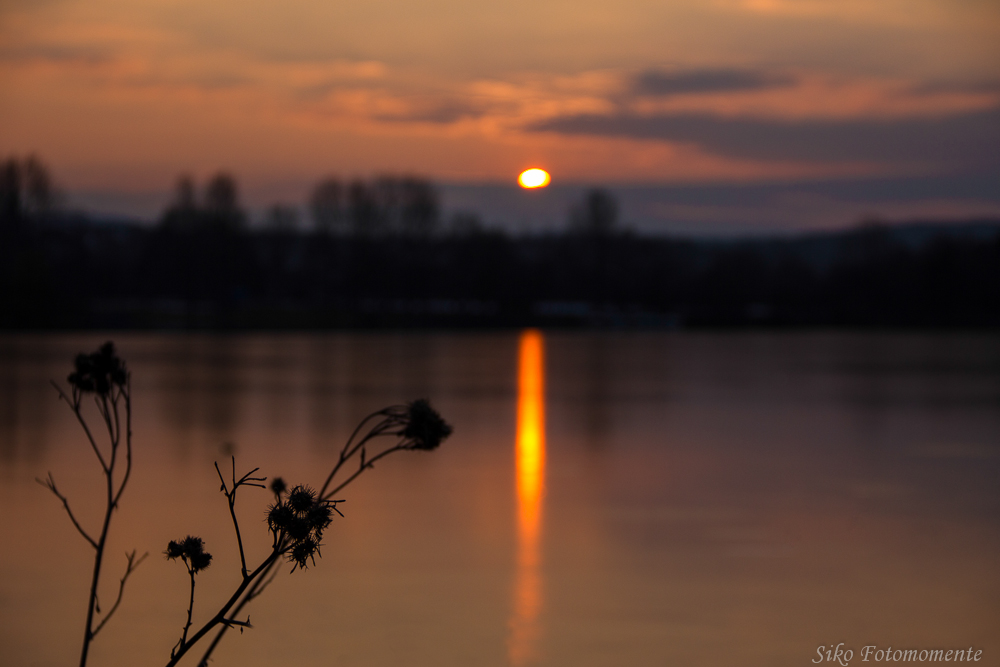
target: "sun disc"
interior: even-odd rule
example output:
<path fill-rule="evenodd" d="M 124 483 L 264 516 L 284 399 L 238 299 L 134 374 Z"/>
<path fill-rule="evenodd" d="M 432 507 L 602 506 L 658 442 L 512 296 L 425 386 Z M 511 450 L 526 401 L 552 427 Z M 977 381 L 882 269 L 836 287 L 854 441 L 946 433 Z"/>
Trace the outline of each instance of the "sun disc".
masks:
<path fill-rule="evenodd" d="M 548 172 L 542 169 L 536 168 L 532 168 L 524 171 L 518 176 L 518 182 L 521 187 L 527 189 L 541 188 L 547 186 L 550 182 L 551 178 Z"/>

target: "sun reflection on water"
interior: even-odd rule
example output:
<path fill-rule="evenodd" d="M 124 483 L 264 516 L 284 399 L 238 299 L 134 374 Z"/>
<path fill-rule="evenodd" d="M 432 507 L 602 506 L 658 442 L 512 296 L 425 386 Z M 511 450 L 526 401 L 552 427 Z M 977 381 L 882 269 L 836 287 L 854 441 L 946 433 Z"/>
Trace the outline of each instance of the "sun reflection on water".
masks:
<path fill-rule="evenodd" d="M 512 665 L 524 665 L 533 657 L 539 634 L 539 617 L 542 605 L 542 584 L 540 568 L 540 538 L 545 465 L 544 342 L 541 331 L 527 330 L 521 334 L 519 350 L 517 430 L 515 447 L 518 514 L 518 538 L 517 571 L 512 612 L 510 621 L 509 658 Z"/>

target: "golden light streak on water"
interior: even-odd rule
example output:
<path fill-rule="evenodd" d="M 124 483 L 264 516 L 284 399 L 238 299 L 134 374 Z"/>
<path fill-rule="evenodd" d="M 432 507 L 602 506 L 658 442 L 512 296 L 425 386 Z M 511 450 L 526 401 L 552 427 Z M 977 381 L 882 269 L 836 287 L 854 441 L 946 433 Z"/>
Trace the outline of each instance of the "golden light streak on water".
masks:
<path fill-rule="evenodd" d="M 542 588 L 540 540 L 544 491 L 545 455 L 544 340 L 540 331 L 527 330 L 521 334 L 519 350 L 517 428 L 515 448 L 518 513 L 518 540 L 517 569 L 508 650 L 511 665 L 518 666 L 527 664 L 534 656 L 540 633 L 539 618 L 542 605 Z"/>

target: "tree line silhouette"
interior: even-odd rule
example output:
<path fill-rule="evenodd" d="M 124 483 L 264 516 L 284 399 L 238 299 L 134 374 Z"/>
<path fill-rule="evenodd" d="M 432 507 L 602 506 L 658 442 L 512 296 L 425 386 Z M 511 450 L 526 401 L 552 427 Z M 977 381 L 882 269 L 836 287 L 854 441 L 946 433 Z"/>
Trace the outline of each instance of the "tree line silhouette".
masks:
<path fill-rule="evenodd" d="M 39 177 L 40 162 L 10 160 L 3 165 L 0 229 L 0 328 L 312 328 L 408 326 L 459 327 L 554 326 L 755 327 L 992 327 L 1000 325 L 1000 221 L 972 221 L 963 225 L 869 225 L 835 233 L 816 233 L 796 237 L 720 241 L 641 236 L 619 226 L 616 198 L 601 189 L 590 190 L 568 211 L 566 232 L 522 238 L 482 226 L 474 213 L 457 213 L 445 225 L 438 192 L 426 178 L 389 176 L 343 183 L 333 178 L 320 181 L 308 199 L 313 228 L 300 230 L 295 208 L 275 204 L 268 212 L 266 226 L 250 229 L 232 176 L 217 174 L 199 192 L 191 178 L 180 178 L 174 198 L 155 227 L 94 222 L 53 209 L 51 179 Z"/>
<path fill-rule="evenodd" d="M 427 237 L 437 231 L 441 210 L 439 194 L 430 182 L 416 176 L 381 176 L 369 181 L 356 179 L 346 184 L 335 178 L 326 178 L 316 185 L 310 195 L 308 205 L 315 231 L 321 234 L 370 238 L 382 238 L 390 236 Z M 220 172 L 209 180 L 199 201 L 193 179 L 184 175 L 178 180 L 175 197 L 161 218 L 160 225 L 165 230 L 182 233 L 247 232 L 247 215 L 238 202 L 238 190 L 234 177 Z M 290 231 L 299 228 L 298 209 L 289 205 L 273 204 L 267 211 L 263 226 L 272 231 Z"/>

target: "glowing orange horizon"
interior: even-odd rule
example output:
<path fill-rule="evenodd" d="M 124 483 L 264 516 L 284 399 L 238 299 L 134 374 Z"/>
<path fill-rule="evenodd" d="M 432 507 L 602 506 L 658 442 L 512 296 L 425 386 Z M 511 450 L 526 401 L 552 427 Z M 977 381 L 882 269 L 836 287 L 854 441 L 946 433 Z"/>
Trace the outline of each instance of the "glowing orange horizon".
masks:
<path fill-rule="evenodd" d="M 518 182 L 521 187 L 525 189 L 530 189 L 543 188 L 549 185 L 551 178 L 550 174 L 545 170 L 538 168 L 530 168 L 520 173 L 518 177 Z"/>
<path fill-rule="evenodd" d="M 524 664 L 532 657 L 539 633 L 538 621 L 542 604 L 542 587 L 540 565 L 540 539 L 545 469 L 544 339 L 540 331 L 527 329 L 521 334 L 519 348 L 517 427 L 515 449 L 516 481 L 518 508 L 518 539 L 517 576 L 514 594 L 514 607 L 510 621 L 511 631 L 509 646 L 510 663 L 516 666 Z"/>

